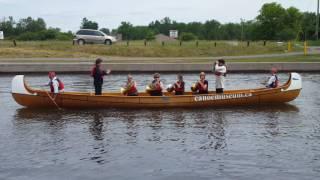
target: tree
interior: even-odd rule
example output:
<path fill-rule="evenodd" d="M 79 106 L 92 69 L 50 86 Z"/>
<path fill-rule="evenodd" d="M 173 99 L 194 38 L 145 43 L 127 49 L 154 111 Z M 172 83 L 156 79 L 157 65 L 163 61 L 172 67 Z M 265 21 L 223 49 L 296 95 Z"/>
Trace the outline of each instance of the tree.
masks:
<path fill-rule="evenodd" d="M 148 30 L 146 34 L 145 35 L 145 40 L 149 40 L 148 41 L 156 39 L 155 38 L 155 34 L 152 30 Z"/>
<path fill-rule="evenodd" d="M 31 17 L 28 17 L 24 19 L 20 19 L 16 26 L 16 34 L 20 34 L 24 32 L 37 32 L 41 31 L 46 30 L 46 25 L 45 21 L 41 18 L 39 18 L 36 20 Z"/>
<path fill-rule="evenodd" d="M 130 40 L 132 38 L 133 26 L 131 23 L 127 22 L 121 22 L 121 24 L 118 28 L 117 32 L 121 34 L 122 34 L 122 38 L 125 40 Z"/>
<path fill-rule="evenodd" d="M 291 7 L 286 10 L 287 11 L 287 15 L 285 19 L 285 26 L 286 26 L 284 30 L 285 32 L 289 32 L 288 33 L 287 35 L 291 34 L 290 40 L 291 39 L 296 39 L 299 37 L 299 33 L 302 32 L 302 25 L 303 15 L 297 8 Z M 288 35 L 287 37 L 289 37 Z"/>
<path fill-rule="evenodd" d="M 15 26 L 15 21 L 14 21 L 12 16 L 10 16 L 7 21 L 6 18 L 2 19 L 4 20 L 0 22 L 0 30 L 4 32 L 6 38 L 8 35 L 9 37 L 14 35 L 15 31 L 14 24 Z"/>
<path fill-rule="evenodd" d="M 218 21 L 214 20 L 209 20 L 211 21 L 206 21 L 204 25 L 203 32 L 202 32 L 203 34 L 205 39 L 210 40 L 215 40 L 220 39 L 219 36 L 219 29 L 221 24 Z"/>
<path fill-rule="evenodd" d="M 181 32 L 180 39 L 182 41 L 191 41 L 197 39 L 197 38 L 193 33 L 189 33 L 183 32 L 182 34 Z"/>
<path fill-rule="evenodd" d="M 228 24 L 221 25 L 221 26 L 219 30 L 220 31 L 219 35 L 219 39 L 228 40 L 240 40 L 241 38 L 241 26 L 240 24 L 232 23 L 226 23 Z"/>
<path fill-rule="evenodd" d="M 83 18 L 82 20 L 81 27 L 79 28 L 84 29 L 92 29 L 97 30 L 98 28 L 98 23 L 93 21 L 88 20 L 87 18 Z"/>
<path fill-rule="evenodd" d="M 259 24 L 258 30 L 259 36 L 262 39 L 275 40 L 277 37 L 277 33 L 283 30 L 285 25 L 284 24 L 286 17 L 286 11 L 280 4 L 274 3 L 267 3 L 263 5 L 257 18 L 256 18 Z"/>
<path fill-rule="evenodd" d="M 305 12 L 303 15 L 302 22 L 302 29 L 301 31 L 300 38 L 304 40 L 304 39 L 308 40 L 315 40 L 315 34 L 316 18 L 316 14 L 314 13 L 309 12 Z"/>
<path fill-rule="evenodd" d="M 99 30 L 105 33 L 105 34 L 110 35 L 110 30 L 107 28 L 102 28 Z"/>

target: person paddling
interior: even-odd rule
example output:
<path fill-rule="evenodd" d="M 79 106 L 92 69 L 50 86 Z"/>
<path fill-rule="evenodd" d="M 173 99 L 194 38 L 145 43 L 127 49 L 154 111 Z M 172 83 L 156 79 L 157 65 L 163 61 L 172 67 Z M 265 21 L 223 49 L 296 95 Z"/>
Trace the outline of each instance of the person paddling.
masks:
<path fill-rule="evenodd" d="M 124 89 L 123 94 L 127 96 L 138 96 L 137 84 L 136 83 L 133 79 L 132 75 L 129 74 L 127 77 L 127 81 L 126 84 L 123 89 Z"/>
<path fill-rule="evenodd" d="M 54 94 L 53 99 L 54 100 L 56 98 L 57 94 L 63 92 L 64 90 L 64 85 L 62 81 L 57 77 L 55 72 L 49 72 L 48 75 L 49 79 L 49 83 L 48 84 L 50 87 L 50 92 Z"/>
<path fill-rule="evenodd" d="M 267 83 L 266 87 L 269 88 L 277 88 L 279 85 L 279 80 L 277 74 L 278 71 L 277 68 L 273 67 L 271 70 L 271 76 L 267 82 Z"/>
<path fill-rule="evenodd" d="M 208 94 L 208 81 L 205 79 L 206 75 L 204 72 L 201 72 L 200 75 L 200 80 L 193 86 L 195 87 L 191 87 L 191 89 L 192 91 L 197 93 L 200 94 Z"/>
<path fill-rule="evenodd" d="M 163 84 L 160 79 L 160 75 L 159 73 L 155 73 L 154 75 L 154 79 L 151 84 L 151 88 L 150 93 L 151 96 L 162 96 L 163 94 L 163 92 L 162 92 L 164 88 Z"/>
<path fill-rule="evenodd" d="M 111 70 L 108 69 L 107 71 L 103 70 L 102 67 L 102 61 L 104 61 L 100 58 L 98 58 L 97 60 L 96 58 L 95 64 L 91 71 L 91 76 L 92 76 L 94 80 L 95 94 L 96 95 L 101 95 L 102 93 L 103 77 L 103 76 L 107 75 L 111 73 Z"/>
<path fill-rule="evenodd" d="M 183 77 L 180 73 L 177 77 L 178 81 L 175 83 L 173 87 L 174 87 L 175 95 L 183 95 L 185 91 L 185 82 L 183 81 Z"/>
<path fill-rule="evenodd" d="M 214 63 L 214 71 L 216 79 L 216 93 L 223 93 L 224 87 L 224 82 L 227 71 L 226 65 L 225 64 L 225 60 L 221 59 L 220 59 Z"/>

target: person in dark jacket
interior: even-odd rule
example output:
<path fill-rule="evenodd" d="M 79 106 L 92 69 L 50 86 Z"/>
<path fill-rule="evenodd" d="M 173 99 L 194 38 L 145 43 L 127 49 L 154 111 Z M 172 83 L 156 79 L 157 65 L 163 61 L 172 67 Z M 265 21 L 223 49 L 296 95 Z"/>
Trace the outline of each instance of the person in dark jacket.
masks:
<path fill-rule="evenodd" d="M 196 84 L 196 89 L 198 93 L 199 94 L 208 94 L 208 81 L 204 78 L 206 78 L 206 74 L 203 72 L 201 72 L 200 75 L 200 79 Z"/>
<path fill-rule="evenodd" d="M 103 59 L 100 58 L 96 59 L 95 64 L 91 71 L 91 76 L 92 76 L 94 80 L 95 94 L 96 95 L 101 95 L 102 93 L 103 77 L 111 73 L 111 70 L 107 69 L 109 70 L 106 71 L 102 69 L 102 60 Z"/>

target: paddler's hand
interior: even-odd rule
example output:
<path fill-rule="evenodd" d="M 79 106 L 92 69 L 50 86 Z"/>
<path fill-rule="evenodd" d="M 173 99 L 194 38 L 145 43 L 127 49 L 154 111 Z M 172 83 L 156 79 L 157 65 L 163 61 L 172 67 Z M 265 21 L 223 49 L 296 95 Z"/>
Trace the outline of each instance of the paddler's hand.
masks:
<path fill-rule="evenodd" d="M 110 74 L 111 72 L 111 70 L 109 69 L 107 69 L 106 74 Z"/>

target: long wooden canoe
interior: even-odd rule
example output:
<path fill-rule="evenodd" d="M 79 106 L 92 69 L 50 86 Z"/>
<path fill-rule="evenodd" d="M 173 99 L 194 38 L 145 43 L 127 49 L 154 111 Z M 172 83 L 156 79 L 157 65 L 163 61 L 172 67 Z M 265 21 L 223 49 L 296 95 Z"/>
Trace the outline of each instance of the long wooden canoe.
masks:
<path fill-rule="evenodd" d="M 49 97 L 47 91 L 32 89 L 26 83 L 23 75 L 18 75 L 13 78 L 12 83 L 12 96 L 18 104 L 28 107 L 45 108 L 58 106 L 62 108 L 141 108 L 157 108 L 180 107 L 214 107 L 254 105 L 277 103 L 285 103 L 293 100 L 297 98 L 302 88 L 302 83 L 301 76 L 297 73 L 291 73 L 288 81 L 284 84 L 277 88 L 262 88 L 256 89 L 234 90 L 226 91 L 222 94 L 216 94 L 214 91 L 204 95 L 193 94 L 187 91 L 186 95 L 176 96 L 171 93 L 164 93 L 164 96 L 157 97 L 148 95 L 147 93 L 140 93 L 139 96 L 133 97 L 124 96 L 120 93 L 104 93 L 98 97 L 90 93 L 72 92 L 59 93 L 54 103 Z"/>

